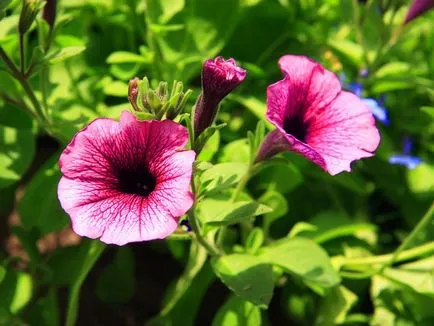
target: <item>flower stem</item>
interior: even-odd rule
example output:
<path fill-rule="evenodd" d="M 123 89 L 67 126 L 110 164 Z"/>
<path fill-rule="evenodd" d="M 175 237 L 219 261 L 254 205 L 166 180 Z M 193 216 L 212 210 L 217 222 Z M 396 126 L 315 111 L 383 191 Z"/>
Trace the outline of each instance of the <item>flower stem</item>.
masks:
<path fill-rule="evenodd" d="M 252 165 L 250 165 L 245 175 L 241 178 L 234 191 L 231 198 L 231 202 L 235 202 L 238 198 L 246 186 L 250 178 L 250 177 L 252 170 Z"/>
<path fill-rule="evenodd" d="M 429 242 L 429 243 L 410 249 L 401 252 L 398 256 L 394 257 L 396 254 L 396 252 L 394 253 L 383 255 L 367 257 L 359 258 L 351 258 L 344 261 L 343 266 L 350 267 L 359 267 L 362 265 L 369 265 L 384 264 L 389 265 L 391 261 L 396 262 L 405 261 L 411 259 L 434 252 L 434 242 Z"/>
<path fill-rule="evenodd" d="M 210 244 L 206 238 L 202 235 L 198 219 L 197 221 L 196 210 L 196 203 L 197 199 L 196 194 L 197 193 L 195 184 L 194 180 L 194 176 L 193 175 L 191 183 L 194 199 L 192 208 L 190 209 L 188 213 L 187 213 L 191 228 L 194 233 L 197 240 L 206 250 L 211 256 L 217 256 L 221 255 L 221 254 L 218 249 L 217 249 L 212 245 Z"/>
<path fill-rule="evenodd" d="M 24 34 L 20 33 L 19 34 L 19 39 L 20 57 L 20 64 L 21 74 L 24 74 L 25 70 L 25 57 L 24 38 Z"/>
<path fill-rule="evenodd" d="M 430 223 L 434 214 L 434 200 L 431 205 L 425 214 L 421 219 L 416 226 L 404 240 L 401 244 L 393 254 L 391 259 L 383 267 L 382 265 L 381 271 L 390 266 L 399 259 L 401 253 L 414 241 L 421 231 L 427 227 Z M 434 246 L 434 242 L 429 243 Z"/>
<path fill-rule="evenodd" d="M 70 288 L 69 301 L 68 300 L 65 326 L 75 326 L 76 324 L 78 311 L 79 299 L 81 287 L 87 276 L 94 265 L 104 250 L 105 248 L 104 244 L 97 240 L 89 241 L 82 250 L 85 251 L 85 258 L 82 265 L 80 270 Z"/>
<path fill-rule="evenodd" d="M 21 85 L 32 103 L 36 112 L 38 118 L 38 122 L 45 126 L 45 119 L 44 114 L 40 105 L 35 95 L 24 74 L 20 72 L 16 66 L 13 62 L 9 57 L 2 47 L 0 47 L 0 57 L 5 63 L 9 69 L 12 76 L 14 76 Z"/>

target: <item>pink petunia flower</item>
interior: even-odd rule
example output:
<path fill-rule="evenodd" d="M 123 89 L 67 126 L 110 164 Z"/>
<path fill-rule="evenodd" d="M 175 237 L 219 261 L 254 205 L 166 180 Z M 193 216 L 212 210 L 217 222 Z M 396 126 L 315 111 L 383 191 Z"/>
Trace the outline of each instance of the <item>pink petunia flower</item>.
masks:
<path fill-rule="evenodd" d="M 102 242 L 121 245 L 131 242 L 165 238 L 177 228 L 179 218 L 189 210 L 193 203 L 193 199 L 190 189 L 190 181 L 192 174 L 192 165 L 195 158 L 195 152 L 182 150 L 188 141 L 188 131 L 182 126 L 169 120 L 159 121 L 138 121 L 131 113 L 124 111 L 119 122 L 104 118 L 95 120 L 77 134 L 63 152 L 59 161 L 60 168 L 63 175 L 58 185 L 58 196 L 62 207 L 70 215 L 73 229 L 77 234 L 91 238 L 100 238 Z"/>
<path fill-rule="evenodd" d="M 256 161 L 260 161 L 283 151 L 292 151 L 300 154 L 318 165 L 332 175 L 351 170 L 350 166 L 352 161 L 372 156 L 379 144 L 380 138 L 374 119 L 369 109 L 356 95 L 342 90 L 338 78 L 331 72 L 325 69 L 318 63 L 304 56 L 287 55 L 280 58 L 279 62 L 280 68 L 284 74 L 284 79 L 269 86 L 267 90 L 267 119 L 276 126 L 276 130 L 267 135 L 259 150 Z"/>
<path fill-rule="evenodd" d="M 216 116 L 218 110 L 218 106 L 221 100 L 234 90 L 237 86 L 243 82 L 246 77 L 246 71 L 238 66 L 233 58 L 226 60 L 220 56 L 215 59 L 210 59 L 204 62 L 202 73 L 202 92 L 197 101 L 194 118 L 194 125 L 195 135 L 198 136 L 208 127 L 212 124 Z"/>

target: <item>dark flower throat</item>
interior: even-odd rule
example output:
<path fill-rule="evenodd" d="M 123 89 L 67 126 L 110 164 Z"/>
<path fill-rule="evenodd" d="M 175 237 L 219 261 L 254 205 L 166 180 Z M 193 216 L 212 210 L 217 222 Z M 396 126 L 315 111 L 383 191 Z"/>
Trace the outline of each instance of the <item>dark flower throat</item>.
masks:
<path fill-rule="evenodd" d="M 133 194 L 141 196 L 147 196 L 155 189 L 156 185 L 156 178 L 150 173 L 148 169 L 142 167 L 138 170 L 120 170 L 118 175 L 119 189 L 122 193 Z"/>
<path fill-rule="evenodd" d="M 284 122 L 283 127 L 286 132 L 287 133 L 292 135 L 299 140 L 303 142 L 306 142 L 307 128 L 306 122 L 305 124 L 301 116 L 297 116 L 289 118 L 285 118 Z"/>

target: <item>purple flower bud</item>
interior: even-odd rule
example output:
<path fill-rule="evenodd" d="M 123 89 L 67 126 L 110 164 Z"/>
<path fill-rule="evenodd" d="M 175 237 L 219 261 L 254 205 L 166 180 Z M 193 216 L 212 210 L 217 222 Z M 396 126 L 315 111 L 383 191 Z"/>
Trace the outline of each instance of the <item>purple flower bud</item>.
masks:
<path fill-rule="evenodd" d="M 410 8 L 405 19 L 404 25 L 408 23 L 412 20 L 423 14 L 433 8 L 434 8 L 434 0 L 413 0 L 410 6 Z"/>
<path fill-rule="evenodd" d="M 213 123 L 217 113 L 220 101 L 239 85 L 243 82 L 246 76 L 246 71 L 238 66 L 233 58 L 226 60 L 220 56 L 213 60 L 211 58 L 204 63 L 202 71 L 202 92 L 197 101 L 194 116 L 194 127 L 196 137 L 200 135 L 203 131 Z"/>
<path fill-rule="evenodd" d="M 51 29 L 53 28 L 55 21 L 56 14 L 57 0 L 46 0 L 46 1 L 42 14 L 43 19 L 47 22 Z"/>

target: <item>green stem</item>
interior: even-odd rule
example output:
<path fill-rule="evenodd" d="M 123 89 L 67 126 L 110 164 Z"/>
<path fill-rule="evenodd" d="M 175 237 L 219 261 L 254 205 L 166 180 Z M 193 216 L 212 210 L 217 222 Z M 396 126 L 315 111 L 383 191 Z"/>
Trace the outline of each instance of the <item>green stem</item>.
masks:
<path fill-rule="evenodd" d="M 80 291 L 83 283 L 92 268 L 104 250 L 105 248 L 104 244 L 97 240 L 93 241 L 89 241 L 89 245 L 84 247 L 84 250 L 86 250 L 86 256 L 83 264 L 78 274 L 76 279 L 70 288 L 69 300 L 68 302 L 65 326 L 75 326 L 76 324 L 78 311 Z"/>
<path fill-rule="evenodd" d="M 193 176 L 192 179 L 191 183 L 194 199 L 193 205 L 189 212 L 187 213 L 191 228 L 194 233 L 197 240 L 207 251 L 211 256 L 217 256 L 221 255 L 221 254 L 218 249 L 217 249 L 207 241 L 207 239 L 202 235 L 198 219 L 197 221 L 196 210 L 196 203 L 197 199 L 196 194 L 197 193 L 195 184 Z"/>
<path fill-rule="evenodd" d="M 166 238 L 168 240 L 191 240 L 192 238 L 191 234 L 186 232 L 180 233 L 175 233 L 177 232 L 173 233 Z"/>
<path fill-rule="evenodd" d="M 2 47 L 0 47 L 0 57 L 5 63 L 9 69 L 11 74 L 16 78 L 23 88 L 33 105 L 35 110 L 38 117 L 38 121 L 43 125 L 45 125 L 44 121 L 45 119 L 42 109 L 37 99 L 26 78 L 25 75 L 20 72 L 16 66 L 9 57 Z"/>
<path fill-rule="evenodd" d="M 375 256 L 360 258 L 352 258 L 348 259 L 343 262 L 343 266 L 350 268 L 352 265 L 354 269 L 363 265 L 370 265 L 385 264 L 390 266 L 391 261 L 395 262 L 399 262 L 409 260 L 418 257 L 422 255 L 426 255 L 434 252 L 434 242 L 429 242 L 429 243 L 410 249 L 403 251 L 396 257 L 396 252 L 390 254 Z"/>
<path fill-rule="evenodd" d="M 45 64 L 41 69 L 40 76 L 40 86 L 42 97 L 42 102 L 46 116 L 49 117 L 48 110 L 48 93 L 49 73 L 48 68 Z"/>
<path fill-rule="evenodd" d="M 392 257 L 389 262 L 384 265 L 381 269 L 381 271 L 390 266 L 396 261 L 400 258 L 400 254 L 414 241 L 421 231 L 427 227 L 431 222 L 431 220 L 434 215 L 434 200 L 431 205 L 425 214 L 421 219 L 416 226 L 404 240 L 402 243 L 394 253 Z M 430 244 L 434 245 L 434 241 Z"/>
<path fill-rule="evenodd" d="M 25 72 L 25 57 L 24 40 L 24 34 L 19 33 L 19 39 L 20 57 L 20 66 L 21 74 L 24 74 Z"/>
<path fill-rule="evenodd" d="M 23 102 L 19 100 L 12 98 L 7 95 L 0 92 L 0 96 L 5 102 L 10 104 L 31 115 L 35 118 L 37 118 L 34 112 Z"/>
<path fill-rule="evenodd" d="M 246 173 L 241 179 L 237 185 L 233 193 L 231 198 L 231 202 L 235 202 L 238 198 L 246 186 L 250 178 L 250 177 L 252 170 L 252 165 L 250 165 Z"/>

